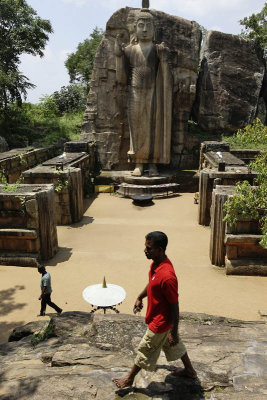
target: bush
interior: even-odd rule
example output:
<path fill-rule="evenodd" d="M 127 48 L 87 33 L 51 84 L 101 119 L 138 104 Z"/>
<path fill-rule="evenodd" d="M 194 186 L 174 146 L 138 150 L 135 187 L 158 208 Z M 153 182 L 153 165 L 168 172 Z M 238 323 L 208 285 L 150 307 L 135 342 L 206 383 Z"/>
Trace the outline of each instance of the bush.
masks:
<path fill-rule="evenodd" d="M 260 156 L 258 156 L 254 162 L 250 163 L 251 168 L 258 173 L 257 182 L 259 186 L 253 187 L 246 181 L 237 184 L 234 196 L 229 199 L 224 205 L 224 210 L 226 213 L 224 220 L 232 225 L 235 224 L 240 217 L 248 217 L 254 220 L 258 220 L 259 221 L 263 236 L 260 242 L 261 246 L 267 249 L 267 151 Z"/>
<path fill-rule="evenodd" d="M 29 103 L 23 103 L 21 107 L 14 105 L 10 105 L 5 111 L 5 115 L 1 114 L 0 119 L 0 135 L 4 137 L 11 148 L 18 147 L 23 147 L 34 144 L 35 145 L 42 146 L 57 143 L 60 138 L 64 138 L 67 140 L 71 140 L 78 139 L 80 135 L 83 112 L 76 112 L 68 114 L 62 116 L 58 116 L 58 109 L 55 103 L 51 96 L 47 96 L 42 99 L 40 103 L 36 105 Z"/>
<path fill-rule="evenodd" d="M 230 137 L 226 136 L 222 137 L 222 140 L 229 142 L 232 148 L 252 148 L 267 149 L 267 126 L 263 125 L 259 118 L 256 118 L 251 125 L 249 125 L 242 129 L 239 129 L 236 134 Z"/>

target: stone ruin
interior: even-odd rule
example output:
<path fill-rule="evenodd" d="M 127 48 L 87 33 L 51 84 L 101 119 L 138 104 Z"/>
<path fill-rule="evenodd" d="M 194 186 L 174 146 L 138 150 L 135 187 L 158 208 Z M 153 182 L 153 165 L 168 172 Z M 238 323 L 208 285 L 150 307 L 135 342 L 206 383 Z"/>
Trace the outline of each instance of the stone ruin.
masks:
<path fill-rule="evenodd" d="M 4 185 L 0 185 L 0 264 L 37 267 L 40 260 L 44 261 L 52 258 L 56 253 L 58 249 L 55 208 L 54 205 L 54 190 L 53 185 L 21 185 L 10 192 L 5 191 Z"/>
<path fill-rule="evenodd" d="M 54 257 L 58 250 L 57 225 L 65 225 L 80 221 L 83 217 L 84 209 L 83 199 L 89 186 L 90 176 L 94 174 L 95 168 L 94 145 L 87 141 L 66 142 L 63 154 L 58 155 L 59 149 L 54 146 L 37 149 L 30 148 L 14 149 L 0 154 L 0 216 L 0 264 L 22 266 L 37 267 L 39 262 L 44 262 Z"/>
<path fill-rule="evenodd" d="M 199 177 L 198 210 L 198 224 L 205 226 L 210 226 L 211 230 L 209 254 L 211 263 L 219 267 L 226 267 L 226 274 L 243 275 L 258 275 L 267 276 L 267 249 L 264 249 L 259 243 L 262 237 L 259 222 L 249 218 L 245 218 L 240 215 L 236 223 L 232 226 L 224 221 L 225 214 L 224 209 L 224 204 L 234 193 L 235 185 L 240 182 L 246 181 L 253 185 L 257 177 L 257 173 L 251 170 L 249 163 L 260 152 L 255 150 L 245 150 L 231 151 L 229 143 L 225 142 L 208 141 L 202 143 L 200 153 Z"/>
<path fill-rule="evenodd" d="M 203 41 L 201 27 L 195 22 L 154 10 L 150 10 L 156 25 L 155 44 L 165 43 L 169 50 L 169 65 L 173 76 L 171 130 L 171 167 L 196 168 L 196 157 L 192 154 L 195 147 L 200 145 L 201 139 L 188 135 L 188 120 L 192 119 L 214 139 L 223 132 L 233 132 L 252 122 L 258 114 L 266 121 L 266 112 L 263 83 L 265 71 L 262 54 L 254 42 L 240 36 L 211 31 L 206 34 Z M 132 169 L 132 165 L 127 162 L 127 155 L 130 145 L 130 135 L 127 115 L 129 87 L 121 85 L 116 78 L 116 67 L 115 44 L 117 36 L 127 45 L 134 40 L 135 24 L 141 9 L 126 7 L 114 13 L 107 23 L 105 34 L 97 53 L 82 128 L 82 138 L 95 140 L 101 167 L 105 170 L 123 170 Z"/>

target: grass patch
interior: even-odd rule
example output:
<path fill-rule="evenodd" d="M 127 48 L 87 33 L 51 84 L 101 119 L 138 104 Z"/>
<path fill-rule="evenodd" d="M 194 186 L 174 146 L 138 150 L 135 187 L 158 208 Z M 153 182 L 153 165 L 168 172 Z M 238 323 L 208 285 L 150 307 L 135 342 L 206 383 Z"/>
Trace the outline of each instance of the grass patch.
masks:
<path fill-rule="evenodd" d="M 51 321 L 45 327 L 45 328 L 35 333 L 34 334 L 31 339 L 31 345 L 34 347 L 43 341 L 54 336 L 54 327 Z"/>

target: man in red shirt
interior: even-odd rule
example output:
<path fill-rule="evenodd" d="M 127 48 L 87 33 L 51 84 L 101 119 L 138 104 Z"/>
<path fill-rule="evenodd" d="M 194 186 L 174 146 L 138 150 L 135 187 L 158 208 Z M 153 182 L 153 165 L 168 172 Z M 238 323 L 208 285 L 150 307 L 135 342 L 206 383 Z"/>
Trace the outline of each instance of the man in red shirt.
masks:
<path fill-rule="evenodd" d="M 176 376 L 182 376 L 192 378 L 196 378 L 197 374 L 192 365 L 185 347 L 178 334 L 179 313 L 178 292 L 178 284 L 176 275 L 173 267 L 165 252 L 168 242 L 167 236 L 162 232 L 155 231 L 146 235 L 145 250 L 146 257 L 153 260 L 149 273 L 149 283 L 137 298 L 134 307 L 134 312 L 140 311 L 143 307 L 143 298 L 148 297 L 145 321 L 148 326 L 147 330 L 139 345 L 134 365 L 129 374 L 122 378 L 112 379 L 118 388 L 124 388 L 132 385 L 135 377 L 142 368 L 149 371 L 153 371 L 161 350 L 163 350 L 168 361 L 174 361 L 181 358 L 185 368 L 176 368 L 172 374 Z"/>

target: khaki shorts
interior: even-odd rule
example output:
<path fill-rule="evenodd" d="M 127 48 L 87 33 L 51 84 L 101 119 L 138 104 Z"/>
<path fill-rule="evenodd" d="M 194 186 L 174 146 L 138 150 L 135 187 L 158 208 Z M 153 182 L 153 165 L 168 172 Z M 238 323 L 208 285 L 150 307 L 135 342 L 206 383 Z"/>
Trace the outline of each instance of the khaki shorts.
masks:
<path fill-rule="evenodd" d="M 180 338 L 178 343 L 174 346 L 170 346 L 168 340 L 168 335 L 169 331 L 162 333 L 155 333 L 148 329 L 147 330 L 138 347 L 137 354 L 135 361 L 135 365 L 136 365 L 143 369 L 150 371 L 154 370 L 161 351 L 162 350 L 164 351 L 167 361 L 174 361 L 181 358 L 187 351 L 183 343 Z"/>

